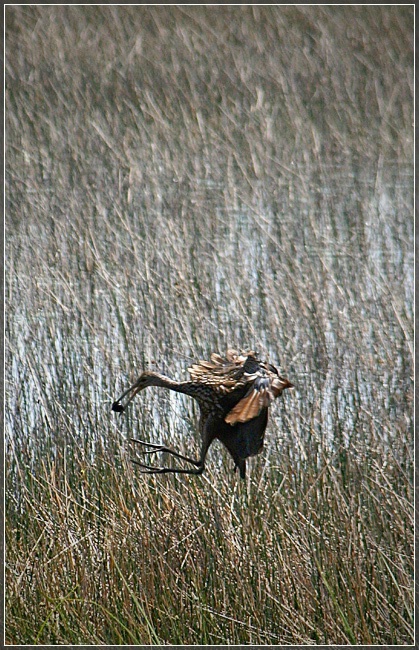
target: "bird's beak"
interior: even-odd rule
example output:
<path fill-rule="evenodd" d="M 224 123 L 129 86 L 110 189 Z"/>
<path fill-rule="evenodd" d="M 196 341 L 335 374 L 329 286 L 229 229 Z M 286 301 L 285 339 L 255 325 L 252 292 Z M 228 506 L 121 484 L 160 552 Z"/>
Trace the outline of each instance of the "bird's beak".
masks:
<path fill-rule="evenodd" d="M 112 405 L 112 410 L 116 412 L 123 412 L 135 396 L 141 389 L 140 383 L 140 379 L 139 379 L 125 391 Z M 125 405 L 123 405 L 119 402 L 127 396 L 127 395 L 132 392 Z"/>

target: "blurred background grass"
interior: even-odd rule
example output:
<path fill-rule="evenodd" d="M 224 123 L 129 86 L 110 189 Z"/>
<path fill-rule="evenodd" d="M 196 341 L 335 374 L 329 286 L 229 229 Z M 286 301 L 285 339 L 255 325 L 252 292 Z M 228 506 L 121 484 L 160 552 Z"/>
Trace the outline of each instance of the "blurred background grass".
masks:
<path fill-rule="evenodd" d="M 13 644 L 413 644 L 413 6 L 147 6 L 7 6 L 6 17 L 6 640 Z M 190 362 L 229 347 L 252 347 L 282 370 L 297 387 L 273 407 L 263 455 L 251 461 L 247 481 L 241 485 L 223 448 L 213 445 L 203 477 L 145 477 L 131 466 L 128 436 L 169 443 L 191 456 L 198 449 L 197 411 L 188 397 L 156 390 L 145 391 L 122 418 L 110 412 L 111 401 L 147 366 L 182 379 Z"/>

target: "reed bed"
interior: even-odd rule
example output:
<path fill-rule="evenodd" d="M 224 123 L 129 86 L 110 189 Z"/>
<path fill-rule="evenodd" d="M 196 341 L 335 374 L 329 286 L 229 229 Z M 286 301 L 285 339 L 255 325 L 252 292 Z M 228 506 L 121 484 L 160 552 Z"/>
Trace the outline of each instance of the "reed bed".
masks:
<path fill-rule="evenodd" d="M 6 555 L 6 644 L 115 645 L 265 645 L 342 644 L 413 645 L 413 116 L 413 8 L 409 6 L 135 6 L 31 6 L 6 7 Z M 214 443 L 203 476 L 144 476 L 129 461 L 137 453 L 130 436 L 174 446 L 189 455 L 198 452 L 197 409 L 188 397 L 153 389 L 143 392 L 122 416 L 110 412 L 112 401 L 147 366 L 181 379 L 192 361 L 228 347 L 253 348 L 277 366 L 297 386 L 273 406 L 263 454 L 250 461 L 247 479 L 240 482 L 224 449 Z"/>

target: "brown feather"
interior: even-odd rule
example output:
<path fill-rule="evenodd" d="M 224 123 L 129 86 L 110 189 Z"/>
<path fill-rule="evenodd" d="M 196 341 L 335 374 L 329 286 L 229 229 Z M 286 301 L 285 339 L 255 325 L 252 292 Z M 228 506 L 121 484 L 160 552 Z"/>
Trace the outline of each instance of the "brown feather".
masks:
<path fill-rule="evenodd" d="M 245 422 L 257 417 L 263 408 L 267 408 L 272 401 L 267 390 L 260 391 L 253 389 L 248 395 L 241 399 L 238 403 L 228 414 L 225 418 L 226 422 L 232 425 L 238 422 Z"/>

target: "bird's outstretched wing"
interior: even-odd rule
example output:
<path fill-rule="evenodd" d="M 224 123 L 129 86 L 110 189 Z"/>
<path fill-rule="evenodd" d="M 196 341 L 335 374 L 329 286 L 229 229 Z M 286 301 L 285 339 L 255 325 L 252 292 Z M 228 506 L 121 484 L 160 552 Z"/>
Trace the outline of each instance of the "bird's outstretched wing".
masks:
<path fill-rule="evenodd" d="M 209 386 L 217 393 L 223 395 L 227 394 L 240 387 L 242 387 L 247 384 L 245 365 L 249 357 L 256 360 L 256 356 L 254 351 L 246 351 L 240 353 L 233 349 L 229 349 L 225 357 L 215 353 L 211 354 L 211 361 L 201 360 L 187 369 L 191 376 L 192 380 Z"/>

